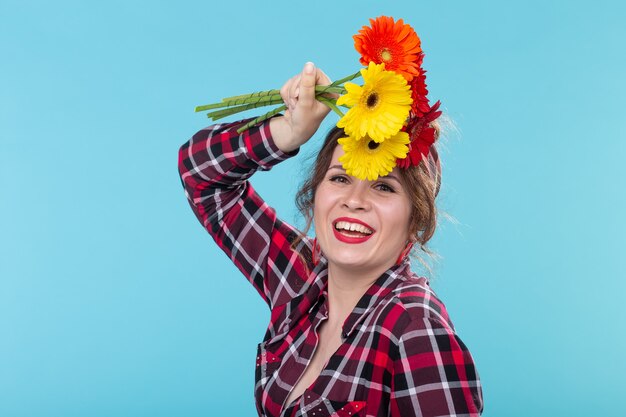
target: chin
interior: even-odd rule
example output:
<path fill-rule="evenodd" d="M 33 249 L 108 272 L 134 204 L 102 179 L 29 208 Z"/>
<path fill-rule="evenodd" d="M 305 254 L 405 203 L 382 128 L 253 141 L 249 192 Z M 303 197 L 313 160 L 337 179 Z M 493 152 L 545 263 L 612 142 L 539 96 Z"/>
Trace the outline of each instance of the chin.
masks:
<path fill-rule="evenodd" d="M 330 263 L 343 267 L 362 268 L 367 266 L 371 266 L 371 258 L 362 252 L 360 253 L 355 253 L 351 250 L 352 251 L 335 251 L 336 257 L 335 255 L 332 259 L 328 259 Z"/>

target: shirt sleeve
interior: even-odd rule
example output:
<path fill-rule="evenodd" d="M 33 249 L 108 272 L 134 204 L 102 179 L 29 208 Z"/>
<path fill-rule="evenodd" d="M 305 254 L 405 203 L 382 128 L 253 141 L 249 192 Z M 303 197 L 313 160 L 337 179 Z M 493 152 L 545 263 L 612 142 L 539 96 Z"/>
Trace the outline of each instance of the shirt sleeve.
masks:
<path fill-rule="evenodd" d="M 235 131 L 248 120 L 226 124 L 216 124 L 198 132 L 179 149 L 179 173 L 189 203 L 198 220 L 254 287 L 271 309 L 290 300 L 299 293 L 306 280 L 308 267 L 297 254 L 304 250 L 310 250 L 310 241 L 305 237 L 296 249 L 292 251 L 291 244 L 300 233 L 294 228 L 278 219 L 274 210 L 264 202 L 249 183 L 248 178 L 256 171 L 267 171 L 274 165 L 298 153 L 298 149 L 288 154 L 280 151 L 272 140 L 268 122 L 257 124 L 241 134 Z M 210 267 L 210 261 L 205 261 L 206 267 Z"/>
<path fill-rule="evenodd" d="M 392 390 L 390 398 L 390 413 L 391 417 L 468 416 L 479 416 L 483 411 L 482 389 L 472 356 L 465 345 L 450 327 L 432 318 L 424 317 L 411 321 L 398 341 L 398 349 L 393 360 L 393 369 Z"/>

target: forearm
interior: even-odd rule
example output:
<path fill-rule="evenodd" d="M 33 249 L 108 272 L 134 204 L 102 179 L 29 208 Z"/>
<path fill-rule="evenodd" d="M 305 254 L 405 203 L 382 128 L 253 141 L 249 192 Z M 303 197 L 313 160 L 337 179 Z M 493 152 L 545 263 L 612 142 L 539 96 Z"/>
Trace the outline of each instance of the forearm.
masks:
<path fill-rule="evenodd" d="M 190 206 L 200 222 L 215 241 L 255 288 L 270 308 L 289 299 L 299 291 L 306 279 L 301 265 L 295 265 L 286 272 L 276 271 L 271 268 L 277 256 L 295 259 L 288 242 L 298 231 L 277 218 L 275 211 L 262 200 L 247 180 L 256 170 L 267 170 L 277 163 L 297 153 L 284 153 L 273 143 L 268 123 L 260 124 L 241 134 L 236 133 L 237 128 L 244 124 L 238 122 L 225 125 L 216 125 L 200 131 L 179 149 L 179 169 L 181 178 Z"/>
<path fill-rule="evenodd" d="M 293 155 L 298 152 L 284 153 L 274 144 L 268 122 L 254 126 L 240 135 L 236 131 L 245 121 L 227 124 L 213 125 L 196 133 L 190 140 L 181 146 L 179 153 L 179 173 L 189 201 L 194 211 L 206 228 L 208 221 L 214 222 L 223 216 L 226 209 L 232 205 L 236 199 L 240 198 L 249 177 L 258 170 L 268 170 L 277 163 Z"/>
<path fill-rule="evenodd" d="M 287 122 L 283 116 L 272 118 L 269 122 L 270 131 L 274 142 L 278 149 L 286 153 L 293 151 L 299 147 L 298 143 L 293 141 L 291 134 L 291 130 Z"/>

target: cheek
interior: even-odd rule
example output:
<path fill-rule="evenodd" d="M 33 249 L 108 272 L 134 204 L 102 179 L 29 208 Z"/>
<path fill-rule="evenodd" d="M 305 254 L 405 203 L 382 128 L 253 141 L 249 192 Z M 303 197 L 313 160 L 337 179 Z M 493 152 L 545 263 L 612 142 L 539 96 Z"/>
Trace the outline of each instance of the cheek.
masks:
<path fill-rule="evenodd" d="M 407 215 L 405 230 L 406 230 L 406 240 L 414 240 L 415 234 L 413 231 L 414 228 L 413 225 L 410 212 Z"/>
<path fill-rule="evenodd" d="M 325 214 L 328 210 L 327 208 L 328 204 L 327 198 L 325 198 L 326 193 L 324 191 L 323 187 L 319 186 L 315 194 L 313 201 L 313 219 L 316 225 L 319 223 L 323 222 L 323 218 Z"/>
<path fill-rule="evenodd" d="M 322 183 L 318 187 L 315 193 L 314 200 L 314 212 L 323 212 L 327 211 L 332 204 L 335 196 L 326 184 Z"/>
<path fill-rule="evenodd" d="M 313 201 L 313 216 L 315 220 L 318 217 L 320 210 L 323 205 L 323 203 L 320 198 L 320 192 L 319 187 L 315 194 Z"/>
<path fill-rule="evenodd" d="M 399 205 L 393 213 L 387 213 L 391 218 L 395 219 L 395 230 L 401 230 L 405 232 L 398 235 L 402 237 L 403 241 L 409 240 L 410 238 L 411 219 L 412 209 L 410 202 L 406 201 Z"/>

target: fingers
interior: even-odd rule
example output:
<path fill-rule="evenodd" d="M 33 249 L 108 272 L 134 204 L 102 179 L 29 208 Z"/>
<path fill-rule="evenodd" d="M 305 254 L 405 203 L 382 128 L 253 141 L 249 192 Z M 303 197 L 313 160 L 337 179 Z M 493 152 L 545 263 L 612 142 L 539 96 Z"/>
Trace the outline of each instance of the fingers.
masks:
<path fill-rule="evenodd" d="M 287 107 L 289 107 L 288 96 L 288 85 L 289 81 L 288 81 L 281 87 L 280 92 L 280 94 L 283 101 Z"/>
<path fill-rule="evenodd" d="M 330 85 L 332 82 L 328 76 L 319 68 L 316 68 L 316 84 L 318 85 L 327 86 L 325 85 Z"/>
<path fill-rule="evenodd" d="M 323 120 L 330 111 L 329 107 L 316 99 L 315 85 L 326 85 L 331 84 L 330 80 L 323 71 L 316 68 L 313 63 L 307 62 L 304 66 L 302 72 L 289 79 L 280 89 L 280 95 L 287 108 L 280 123 L 288 127 L 288 133 L 283 144 L 285 149 L 294 149 L 302 145 L 314 135 Z"/>
<path fill-rule="evenodd" d="M 310 107 L 315 103 L 315 88 L 317 79 L 316 72 L 316 68 L 312 62 L 307 62 L 304 67 L 300 77 L 299 100 L 303 106 Z"/>
<path fill-rule="evenodd" d="M 312 62 L 307 62 L 304 67 L 302 72 L 289 79 L 280 89 L 280 95 L 288 110 L 293 111 L 298 104 L 309 108 L 316 104 L 315 95 L 315 85 L 327 85 L 331 84 L 330 78 L 320 69 L 315 67 Z M 337 94 L 326 94 L 330 97 L 336 98 Z"/>
<path fill-rule="evenodd" d="M 301 74 L 299 74 L 292 78 L 293 81 L 290 86 L 288 96 L 289 96 L 289 100 L 292 107 L 295 107 L 298 101 L 301 78 Z"/>
<path fill-rule="evenodd" d="M 280 92 L 281 97 L 288 109 L 292 110 L 295 106 L 295 100 L 292 96 L 293 86 L 298 84 L 297 83 L 299 75 L 296 75 L 288 80 L 285 84 L 281 87 Z"/>
<path fill-rule="evenodd" d="M 325 86 L 329 85 L 333 82 L 331 80 L 321 69 L 317 68 L 316 80 L 316 84 L 318 85 Z M 326 93 L 322 95 L 329 98 L 337 99 L 340 95 L 335 93 Z"/>

